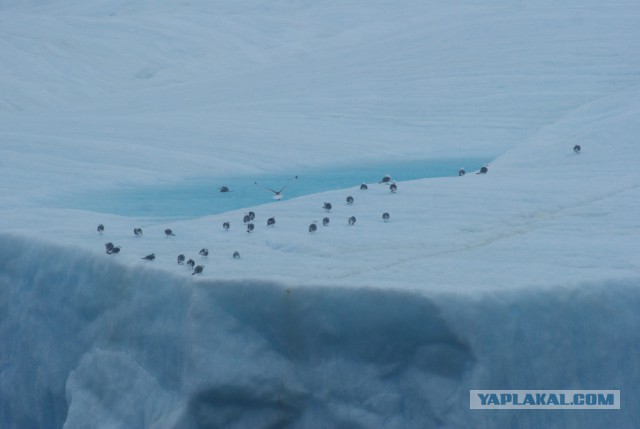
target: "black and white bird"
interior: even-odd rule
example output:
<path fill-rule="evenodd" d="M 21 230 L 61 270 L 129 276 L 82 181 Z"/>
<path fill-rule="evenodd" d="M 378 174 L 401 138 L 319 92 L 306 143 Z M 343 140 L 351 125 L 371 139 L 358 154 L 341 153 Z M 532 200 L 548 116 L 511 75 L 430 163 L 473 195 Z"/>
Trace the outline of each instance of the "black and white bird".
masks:
<path fill-rule="evenodd" d="M 199 252 L 199 254 L 205 257 L 207 257 L 209 253 L 208 249 L 206 248 L 202 248 Z"/>
<path fill-rule="evenodd" d="M 332 209 L 332 204 L 328 202 L 324 202 L 323 207 L 324 210 L 328 212 Z"/>
<path fill-rule="evenodd" d="M 328 217 L 324 217 L 322 221 L 323 225 L 324 226 L 328 226 L 330 222 L 330 219 Z"/>
<path fill-rule="evenodd" d="M 223 222 L 223 228 L 225 231 L 229 230 L 230 226 L 230 223 L 228 222 Z"/>
<path fill-rule="evenodd" d="M 184 254 L 179 254 L 177 258 L 177 263 L 181 265 L 184 264 L 185 259 L 186 259 Z"/>
<path fill-rule="evenodd" d="M 276 222 L 274 217 L 272 217 L 267 220 L 267 225 L 268 227 L 273 226 L 274 226 Z"/>
<path fill-rule="evenodd" d="M 104 226 L 103 224 L 99 224 L 97 227 L 97 232 L 101 234 L 102 234 L 104 230 Z"/>
<path fill-rule="evenodd" d="M 488 167 L 487 166 L 483 166 L 476 174 L 487 174 L 488 171 Z"/>
<path fill-rule="evenodd" d="M 251 219 L 249 215 L 250 214 L 245 214 L 243 218 L 243 222 L 246 224 L 250 222 L 251 220 Z"/>
<path fill-rule="evenodd" d="M 204 267 L 201 265 L 197 265 L 193 270 L 193 271 L 192 275 L 199 274 L 201 274 L 203 271 Z"/>
<path fill-rule="evenodd" d="M 113 243 L 109 242 L 107 243 L 105 243 L 105 247 L 106 251 L 107 254 L 111 254 L 114 248 L 115 247 Z"/>
<path fill-rule="evenodd" d="M 188 267 L 193 269 L 195 265 L 195 261 L 193 259 L 189 259 L 187 262 L 187 265 Z"/>
<path fill-rule="evenodd" d="M 140 228 L 134 228 L 134 235 L 138 237 L 139 237 L 143 235 L 142 229 Z"/>
<path fill-rule="evenodd" d="M 234 259 L 239 259 L 240 257 L 240 253 L 238 251 L 234 251 L 233 256 Z"/>
<path fill-rule="evenodd" d="M 381 183 L 388 184 L 391 180 L 391 176 L 389 175 L 385 175 L 381 180 L 379 183 Z"/>
<path fill-rule="evenodd" d="M 254 224 L 252 223 L 248 223 L 247 226 L 247 232 L 249 233 L 253 231 L 254 229 Z"/>
<path fill-rule="evenodd" d="M 461 176 L 463 176 L 467 173 L 466 172 L 464 168 L 460 168 L 458 173 L 460 177 Z"/>
<path fill-rule="evenodd" d="M 175 236 L 175 235 L 171 229 L 168 228 L 164 230 L 164 232 L 166 236 L 167 237 L 171 236 Z"/>
<path fill-rule="evenodd" d="M 316 222 L 312 223 L 311 223 L 308 228 L 309 232 L 313 233 L 314 232 L 317 230 L 317 227 L 315 223 Z"/>
<path fill-rule="evenodd" d="M 226 186 L 222 186 L 218 188 L 220 193 L 225 193 L 230 191 L 228 187 Z"/>
<path fill-rule="evenodd" d="M 351 216 L 348 220 L 348 224 L 350 225 L 354 225 L 356 222 L 356 218 L 355 216 Z"/>
<path fill-rule="evenodd" d="M 384 222 L 388 222 L 390 220 L 390 216 L 388 212 L 385 212 L 382 214 L 382 218 Z"/>
<path fill-rule="evenodd" d="M 398 187 L 397 186 L 395 183 L 392 183 L 389 188 L 391 193 L 395 193 L 396 192 Z"/>
<path fill-rule="evenodd" d="M 283 187 L 278 190 L 276 190 L 269 188 L 265 187 L 264 189 L 271 191 L 274 195 L 273 198 L 277 200 L 281 200 L 283 196 L 282 193 L 287 186 L 294 180 L 298 179 L 298 176 L 295 176 L 286 183 Z M 255 185 L 258 185 L 258 182 L 254 182 Z"/>
<path fill-rule="evenodd" d="M 352 205 L 354 201 L 354 198 L 351 196 L 347 196 L 346 201 L 348 205 Z"/>
<path fill-rule="evenodd" d="M 577 154 L 580 153 L 581 149 L 581 146 L 578 144 L 577 144 L 573 147 L 573 151 Z"/>
<path fill-rule="evenodd" d="M 152 253 L 142 258 L 141 259 L 152 261 L 156 258 L 154 253 Z"/>
<path fill-rule="evenodd" d="M 253 221 L 255 218 L 255 213 L 252 211 L 250 211 L 249 210 L 248 215 L 250 219 L 250 221 Z"/>
<path fill-rule="evenodd" d="M 360 186 L 360 190 L 368 190 L 368 188 L 367 184 L 363 183 Z"/>

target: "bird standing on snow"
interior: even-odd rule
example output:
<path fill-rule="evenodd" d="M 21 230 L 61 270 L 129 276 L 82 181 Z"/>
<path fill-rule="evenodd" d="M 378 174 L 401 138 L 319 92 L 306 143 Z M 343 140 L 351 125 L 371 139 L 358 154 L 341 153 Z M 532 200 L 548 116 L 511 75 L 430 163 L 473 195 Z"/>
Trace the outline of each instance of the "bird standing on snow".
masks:
<path fill-rule="evenodd" d="M 240 255 L 238 251 L 234 251 L 233 256 L 234 259 L 239 259 L 240 257 Z"/>
<path fill-rule="evenodd" d="M 218 188 L 219 190 L 219 192 L 224 193 L 229 192 L 229 188 L 226 186 L 222 186 Z"/>
<path fill-rule="evenodd" d="M 106 253 L 109 254 L 113 251 L 114 247 L 113 243 L 109 242 L 105 244 Z"/>
<path fill-rule="evenodd" d="M 142 230 L 141 228 L 134 228 L 134 235 L 138 237 L 143 235 Z"/>
<path fill-rule="evenodd" d="M 115 246 L 110 253 L 111 254 L 118 254 L 120 252 L 121 248 L 120 246 Z"/>
<path fill-rule="evenodd" d="M 464 176 L 466 173 L 464 169 L 465 168 L 460 168 L 458 173 L 460 177 L 461 176 Z"/>
<path fill-rule="evenodd" d="M 332 209 L 332 204 L 328 202 L 324 202 L 323 207 L 324 210 L 328 212 Z"/>
<path fill-rule="evenodd" d="M 351 216 L 348 220 L 348 224 L 350 225 L 354 225 L 356 222 L 356 218 L 355 216 Z"/>
<path fill-rule="evenodd" d="M 199 251 L 199 254 L 205 257 L 207 257 L 209 253 L 208 249 L 206 248 L 204 248 Z"/>
<path fill-rule="evenodd" d="M 247 232 L 249 233 L 253 231 L 254 229 L 254 224 L 252 223 L 248 223 L 247 226 Z"/>
<path fill-rule="evenodd" d="M 251 220 L 250 216 L 247 214 L 245 214 L 243 218 L 243 222 L 246 224 L 250 222 Z"/>
<path fill-rule="evenodd" d="M 354 198 L 352 196 L 348 196 L 346 199 L 346 201 L 348 205 L 352 205 L 354 201 Z"/>
<path fill-rule="evenodd" d="M 272 217 L 267 220 L 267 224 L 268 228 L 270 226 L 274 226 L 276 222 L 275 223 L 275 219 L 276 218 Z"/>
<path fill-rule="evenodd" d="M 97 227 L 97 232 L 101 234 L 102 234 L 104 230 L 104 226 L 103 224 L 99 224 Z"/>
<path fill-rule="evenodd" d="M 171 236 L 175 236 L 175 235 L 172 231 L 172 230 L 168 228 L 164 230 L 164 232 L 167 237 Z"/>
<path fill-rule="evenodd" d="M 152 261 L 155 259 L 155 254 L 153 253 L 150 254 L 140 259 L 142 259 Z"/>
<path fill-rule="evenodd" d="M 324 226 L 325 226 L 329 225 L 330 221 L 331 220 L 327 217 L 324 217 L 322 221 L 323 225 Z"/>
<path fill-rule="evenodd" d="M 367 184 L 363 183 L 360 186 L 360 190 L 368 190 L 368 188 Z"/>
<path fill-rule="evenodd" d="M 228 222 L 224 222 L 223 224 L 223 228 L 226 232 L 227 229 L 228 231 L 230 227 L 230 223 Z"/>
<path fill-rule="evenodd" d="M 488 172 L 488 168 L 487 166 L 483 166 L 476 174 L 486 174 Z"/>
<path fill-rule="evenodd" d="M 308 230 L 312 233 L 316 231 L 317 229 L 317 227 L 315 223 L 311 223 L 313 224 L 310 224 Z"/>
<path fill-rule="evenodd" d="M 201 274 L 203 271 L 204 267 L 201 265 L 199 265 L 194 268 L 192 275 L 199 274 Z"/>
<path fill-rule="evenodd" d="M 381 183 L 388 184 L 391 180 L 391 176 L 389 175 L 385 175 L 381 180 L 379 183 Z"/>
<path fill-rule="evenodd" d="M 187 266 L 191 268 L 194 268 L 195 264 L 194 260 L 193 259 L 189 259 L 187 262 Z"/>
<path fill-rule="evenodd" d="M 397 190 L 397 185 L 394 183 L 392 183 L 389 188 L 391 193 L 395 193 Z"/>
<path fill-rule="evenodd" d="M 177 263 L 182 265 L 184 263 L 185 259 L 185 255 L 181 254 L 179 255 L 178 255 L 177 259 Z"/>
<path fill-rule="evenodd" d="M 384 222 L 388 222 L 390 218 L 390 216 L 388 212 L 384 212 L 382 215 L 382 218 Z"/>
<path fill-rule="evenodd" d="M 580 153 L 581 149 L 581 146 L 577 144 L 573 147 L 573 151 L 577 154 Z"/>

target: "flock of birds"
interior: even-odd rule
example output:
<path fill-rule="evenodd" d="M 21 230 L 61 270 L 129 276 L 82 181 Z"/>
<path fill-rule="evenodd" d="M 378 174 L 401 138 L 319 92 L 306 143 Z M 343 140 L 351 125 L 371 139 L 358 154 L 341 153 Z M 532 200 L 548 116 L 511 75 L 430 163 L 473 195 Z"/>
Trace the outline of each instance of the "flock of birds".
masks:
<path fill-rule="evenodd" d="M 177 257 L 177 264 L 182 265 L 186 265 L 191 271 L 193 275 L 202 274 L 204 270 L 204 265 L 197 265 L 193 259 L 186 260 L 186 256 L 180 253 Z M 244 215 L 243 220 L 247 232 L 250 233 L 255 230 L 255 214 L 252 210 Z M 390 193 L 396 193 L 398 189 L 397 185 L 392 179 L 390 175 L 386 175 L 377 183 L 389 186 Z M 112 242 L 106 242 L 105 247 L 106 253 L 110 255 L 120 253 L 122 247 L 114 245 Z M 298 179 L 297 175 L 284 186 L 277 190 L 264 188 L 274 193 L 274 198 L 280 200 L 283 196 L 282 192 L 292 181 Z M 317 221 L 313 221 L 308 227 L 308 232 L 313 233 L 317 231 Z M 333 207 L 330 202 L 324 202 L 323 208 L 326 213 L 330 213 Z M 157 258 L 153 252 L 141 258 L 147 261 L 152 261 Z M 275 217 L 271 217 L 267 219 L 267 227 L 274 227 L 276 223 Z M 132 231 L 136 237 L 142 237 L 143 233 L 141 228 L 137 227 Z M 382 214 L 382 222 L 389 222 L 391 217 L 387 211 Z M 207 248 L 203 248 L 198 253 L 204 258 L 208 257 L 209 252 Z M 169 228 L 164 230 L 165 237 L 171 237 L 175 236 L 174 232 Z M 475 174 L 488 174 L 488 166 L 483 166 Z M 348 225 L 354 225 L 357 220 L 355 216 L 350 216 L 347 221 Z M 326 227 L 330 224 L 330 218 L 326 216 L 322 220 L 322 225 Z M 354 201 L 353 196 L 349 195 L 346 199 L 347 205 L 353 205 Z M 221 225 L 225 231 L 230 230 L 230 222 L 226 221 Z M 105 229 L 104 224 L 99 224 L 97 228 L 98 233 L 102 234 Z M 219 188 L 219 192 L 230 192 L 229 188 L 226 185 Z M 581 145 L 575 145 L 573 151 L 577 154 L 581 152 Z M 236 259 L 240 259 L 240 254 L 237 250 L 233 253 L 232 258 Z M 367 190 L 369 186 L 365 183 L 360 184 L 360 190 Z M 458 172 L 459 176 L 464 176 L 466 173 L 463 167 Z"/>

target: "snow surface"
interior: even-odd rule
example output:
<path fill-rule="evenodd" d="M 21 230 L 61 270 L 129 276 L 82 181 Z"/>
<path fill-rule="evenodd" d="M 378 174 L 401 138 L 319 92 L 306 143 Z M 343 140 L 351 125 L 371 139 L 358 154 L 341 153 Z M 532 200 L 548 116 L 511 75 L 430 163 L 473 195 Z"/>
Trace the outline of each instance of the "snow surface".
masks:
<path fill-rule="evenodd" d="M 640 133 L 640 4 L 632 1 L 503 2 L 361 1 L 156 1 L 0 0 L 0 426 L 10 428 L 199 428 L 212 427 L 443 428 L 498 427 L 539 428 L 632 427 L 639 420 L 640 287 L 640 180 L 637 138 Z M 367 191 L 341 189 L 194 219 L 166 222 L 58 207 L 50 201 L 81 194 L 206 179 L 218 187 L 220 179 L 374 163 L 442 157 L 492 157 L 488 174 L 398 182 L 397 194 L 373 182 Z M 620 411 L 470 411 L 468 389 L 621 389 L 622 407 Z M 195 276 L 174 261 L 181 252 L 206 267 L 202 276 Z M 330 225 L 308 233 L 309 223 L 322 220 L 324 201 L 333 202 Z M 248 209 L 256 212 L 256 231 L 246 233 L 241 218 Z M 123 247 L 118 256 L 103 253 L 107 240 Z M 158 258 L 151 263 L 140 258 L 153 251 Z M 143 227 L 144 237 L 133 237 L 133 227 Z M 211 251 L 206 259 L 196 253 L 205 246 Z M 349 193 L 356 198 L 352 207 L 343 202 Z M 266 228 L 266 219 L 275 216 L 276 227 Z M 163 236 L 168 226 L 177 236 Z"/>

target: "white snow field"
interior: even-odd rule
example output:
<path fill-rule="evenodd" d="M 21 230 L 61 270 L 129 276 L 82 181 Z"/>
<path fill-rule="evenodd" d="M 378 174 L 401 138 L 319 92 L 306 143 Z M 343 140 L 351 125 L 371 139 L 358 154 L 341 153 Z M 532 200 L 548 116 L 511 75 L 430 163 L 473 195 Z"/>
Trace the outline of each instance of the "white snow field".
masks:
<path fill-rule="evenodd" d="M 262 0 L 0 0 L 0 428 L 132 429 L 259 428 L 632 428 L 640 421 L 640 147 L 640 2 L 602 1 Z M 488 174 L 399 181 L 397 193 L 378 183 L 298 197 L 206 216 L 167 221 L 58 206 L 80 195 L 209 180 L 217 188 L 225 178 L 252 178 L 266 174 L 302 174 L 306 171 L 452 157 L 490 157 Z M 469 410 L 469 389 L 620 389 L 621 410 Z M 205 269 L 197 276 L 175 260 L 181 252 Z M 256 211 L 255 230 L 247 234 L 241 218 L 249 210 Z M 119 254 L 104 254 L 106 241 L 122 247 Z M 330 214 L 321 209 L 324 201 L 334 204 Z M 155 252 L 154 262 L 141 259 Z M 317 220 L 317 232 L 307 230 Z"/>

